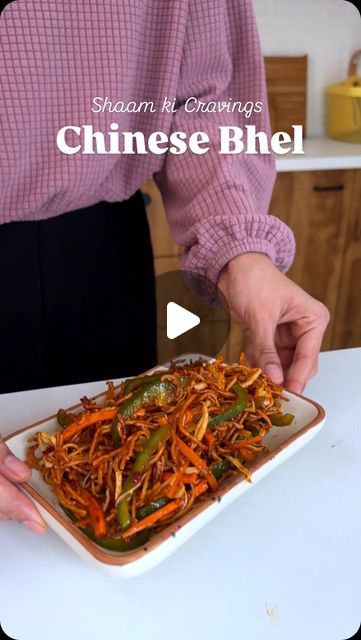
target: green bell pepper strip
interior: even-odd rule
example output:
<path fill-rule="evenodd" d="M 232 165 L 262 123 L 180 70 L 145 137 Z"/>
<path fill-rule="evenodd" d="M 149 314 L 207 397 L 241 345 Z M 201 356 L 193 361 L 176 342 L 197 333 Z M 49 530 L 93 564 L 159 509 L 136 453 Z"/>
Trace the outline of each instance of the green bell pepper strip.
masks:
<path fill-rule="evenodd" d="M 95 535 L 92 526 L 80 528 L 83 533 L 99 546 L 108 550 L 119 552 L 125 552 L 133 550 L 147 543 L 151 534 L 151 530 L 146 530 L 134 535 L 129 542 L 121 539 L 106 537 L 106 536 L 97 538 Z M 64 513 L 68 516 L 70 520 L 74 522 L 76 518 L 72 511 L 62 506 Z"/>
<path fill-rule="evenodd" d="M 61 409 L 60 408 L 57 414 L 57 420 L 60 426 L 63 427 L 67 426 L 73 423 L 74 423 L 74 418 L 69 415 L 65 410 Z"/>
<path fill-rule="evenodd" d="M 111 432 L 114 443 L 116 447 L 120 447 L 121 443 L 119 438 L 117 429 L 118 423 L 118 416 L 120 416 L 125 420 L 129 419 L 142 407 L 156 402 L 160 406 L 167 404 L 175 399 L 176 395 L 176 386 L 168 380 L 158 380 L 146 384 L 133 393 L 133 395 L 129 398 L 120 406 L 118 411 L 112 422 Z M 182 389 L 186 385 L 187 377 L 180 377 L 180 384 Z"/>
<path fill-rule="evenodd" d="M 229 460 L 225 459 L 211 465 L 210 469 L 213 474 L 218 481 L 231 467 L 231 464 Z"/>
<path fill-rule="evenodd" d="M 134 463 L 133 468 L 133 473 L 142 473 L 147 466 L 150 460 L 152 455 L 157 451 L 159 444 L 163 444 L 169 437 L 171 433 L 171 426 L 163 426 L 156 430 L 152 434 L 146 442 L 141 452 L 137 456 Z"/>
<path fill-rule="evenodd" d="M 272 425 L 277 426 L 289 426 L 293 421 L 295 416 L 291 414 L 287 413 L 286 413 L 282 415 L 278 414 L 274 414 L 270 416 L 269 417 L 272 424 Z"/>
<path fill-rule="evenodd" d="M 149 375 L 132 378 L 125 380 L 124 385 L 124 389 L 125 395 L 136 390 L 145 384 L 161 381 L 161 375 L 165 375 L 164 374 L 159 374 Z"/>
<path fill-rule="evenodd" d="M 137 519 L 140 520 L 150 515 L 170 502 L 170 499 L 166 497 L 162 497 L 156 500 L 155 500 L 141 508 L 137 511 Z M 213 464 L 210 468 L 212 472 L 216 479 L 220 479 L 231 467 L 231 463 L 226 459 Z"/>
<path fill-rule="evenodd" d="M 210 420 L 208 424 L 209 427 L 214 427 L 221 423 L 234 418 L 241 414 L 247 405 L 248 401 L 248 394 L 244 388 L 239 384 L 235 383 L 232 388 L 236 395 L 236 400 L 229 407 L 225 412 L 218 415 L 213 416 Z"/>
<path fill-rule="evenodd" d="M 124 540 L 106 537 L 97 538 L 94 533 L 91 527 L 88 527 L 81 529 L 83 533 L 100 546 L 111 551 L 124 552 L 133 550 L 145 544 L 149 539 L 151 532 L 146 530 L 139 533 L 132 537 L 131 541 L 128 542 Z M 144 535 L 145 532 L 148 535 Z"/>
<path fill-rule="evenodd" d="M 170 502 L 170 499 L 166 497 L 162 497 L 153 501 L 147 505 L 144 506 L 139 509 L 136 514 L 137 520 L 141 520 L 150 515 Z"/>
<path fill-rule="evenodd" d="M 124 483 L 123 490 L 124 493 L 130 491 L 137 482 L 137 475 L 142 474 L 146 468 L 152 456 L 157 450 L 159 445 L 164 443 L 170 436 L 171 432 L 171 426 L 165 426 L 156 430 L 150 437 L 145 444 L 142 450 L 137 456 L 130 474 L 126 479 Z M 125 496 L 117 505 L 117 517 L 122 530 L 126 529 L 131 523 L 131 519 L 129 511 L 129 496 Z"/>

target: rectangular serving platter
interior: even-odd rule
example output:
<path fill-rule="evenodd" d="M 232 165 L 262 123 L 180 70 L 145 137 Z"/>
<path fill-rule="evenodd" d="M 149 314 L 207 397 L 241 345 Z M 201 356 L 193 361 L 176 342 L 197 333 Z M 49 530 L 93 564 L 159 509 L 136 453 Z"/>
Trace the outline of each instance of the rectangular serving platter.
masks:
<path fill-rule="evenodd" d="M 255 485 L 280 464 L 308 443 L 321 429 L 325 420 L 325 411 L 317 402 L 296 394 L 284 392 L 286 399 L 284 410 L 295 415 L 293 423 L 287 427 L 272 427 L 264 440 L 269 451 L 248 466 L 251 472 L 251 483 L 240 476 L 234 476 L 221 483 L 218 493 L 202 497 L 190 512 L 158 533 L 154 534 L 144 547 L 124 553 L 113 552 L 100 548 L 72 524 L 64 514 L 50 488 L 44 481 L 39 471 L 33 470 L 30 480 L 20 485 L 21 490 L 29 496 L 48 525 L 76 552 L 87 561 L 115 576 L 124 577 L 137 576 L 154 567 L 175 551 L 235 500 Z M 6 437 L 8 448 L 19 458 L 25 460 L 29 437 L 40 430 L 55 432 L 59 427 L 55 415 L 18 430 Z M 209 360 L 210 358 L 202 354 L 185 354 L 176 358 L 176 362 L 190 362 L 200 359 Z M 145 372 L 149 374 L 168 369 L 169 362 Z M 83 409 L 80 403 L 68 409 L 73 412 Z M 106 391 L 94 397 L 101 403 Z"/>

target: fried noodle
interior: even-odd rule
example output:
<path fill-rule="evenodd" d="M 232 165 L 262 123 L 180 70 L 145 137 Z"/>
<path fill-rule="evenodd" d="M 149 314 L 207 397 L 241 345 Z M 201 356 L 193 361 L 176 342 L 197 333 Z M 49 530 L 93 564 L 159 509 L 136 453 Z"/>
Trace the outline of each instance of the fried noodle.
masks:
<path fill-rule="evenodd" d="M 202 495 L 215 493 L 228 477 L 238 475 L 251 480 L 250 467 L 259 455 L 267 451 L 263 439 L 272 426 L 271 416 L 281 414 L 282 388 L 271 381 L 262 371 L 247 364 L 243 354 L 236 365 L 225 365 L 221 357 L 211 361 L 200 361 L 190 364 L 173 364 L 166 372 L 158 372 L 159 380 L 173 390 L 173 396 L 150 397 L 130 415 L 121 409 L 145 388 L 146 378 L 135 379 L 135 389 L 127 393 L 126 382 L 116 388 L 110 383 L 101 405 L 86 398 L 82 400 L 83 410 L 76 414 L 66 414 L 69 424 L 58 428 L 55 433 L 41 431 L 31 437 L 27 455 L 28 466 L 40 471 L 46 483 L 50 485 L 61 505 L 80 529 L 91 527 L 96 536 L 128 541 L 140 530 L 156 531 L 183 516 L 200 501 Z M 235 402 L 236 388 L 246 396 L 245 406 L 234 416 L 230 410 Z"/>

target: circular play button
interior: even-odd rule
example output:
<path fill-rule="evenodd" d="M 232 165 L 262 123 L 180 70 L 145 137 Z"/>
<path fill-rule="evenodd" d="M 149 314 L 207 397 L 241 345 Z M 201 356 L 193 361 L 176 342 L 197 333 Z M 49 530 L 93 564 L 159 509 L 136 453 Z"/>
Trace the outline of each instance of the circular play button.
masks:
<path fill-rule="evenodd" d="M 187 332 L 199 324 L 200 324 L 200 318 L 196 315 L 174 302 L 169 302 L 167 305 L 167 338 L 174 339 Z"/>
<path fill-rule="evenodd" d="M 220 352 L 228 337 L 230 330 L 230 316 L 227 304 L 218 287 L 212 282 L 196 273 L 182 270 L 177 270 L 161 274 L 156 279 L 157 319 L 157 335 L 158 361 L 163 362 L 185 353 L 200 353 L 211 356 L 215 356 Z"/>

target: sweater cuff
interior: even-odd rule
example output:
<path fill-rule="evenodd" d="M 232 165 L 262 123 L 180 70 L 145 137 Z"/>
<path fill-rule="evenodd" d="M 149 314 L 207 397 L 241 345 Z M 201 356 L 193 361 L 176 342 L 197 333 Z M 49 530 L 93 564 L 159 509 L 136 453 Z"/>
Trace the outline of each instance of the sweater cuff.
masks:
<path fill-rule="evenodd" d="M 230 260 L 243 253 L 256 252 L 266 254 L 281 272 L 287 272 L 293 261 L 295 253 L 295 238 L 290 228 L 279 219 L 272 215 L 249 214 L 226 215 L 222 214 L 213 216 L 198 225 L 196 231 L 197 241 L 182 257 L 182 269 L 199 273 L 213 282 L 217 282 L 220 272 Z"/>

